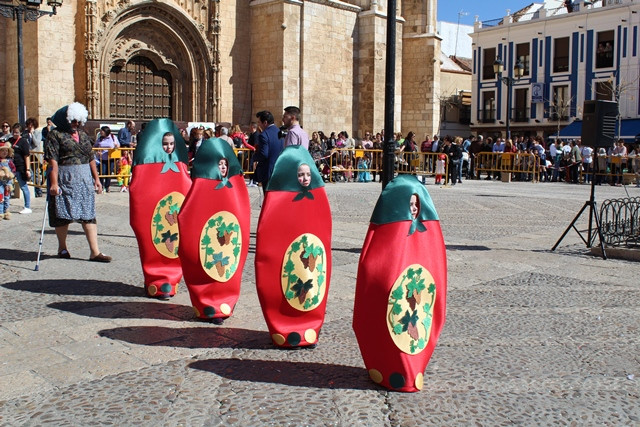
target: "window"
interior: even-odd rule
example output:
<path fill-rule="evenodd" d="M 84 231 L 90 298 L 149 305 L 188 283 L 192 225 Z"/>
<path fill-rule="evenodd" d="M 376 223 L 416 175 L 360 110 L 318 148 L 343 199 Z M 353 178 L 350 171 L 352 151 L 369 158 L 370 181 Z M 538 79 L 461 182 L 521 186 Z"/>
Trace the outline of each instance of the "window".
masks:
<path fill-rule="evenodd" d="M 495 91 L 485 91 L 482 95 L 483 108 L 480 112 L 480 120 L 484 123 L 491 123 L 495 122 Z"/>
<path fill-rule="evenodd" d="M 518 60 L 522 63 L 524 67 L 524 71 L 523 75 L 528 76 L 530 72 L 530 47 L 529 43 L 516 44 L 516 60 Z"/>
<path fill-rule="evenodd" d="M 599 82 L 595 82 L 595 86 L 594 88 L 595 92 L 594 96 L 595 100 L 606 100 L 610 101 L 614 100 L 614 98 L 612 82 L 608 81 L 601 81 Z"/>
<path fill-rule="evenodd" d="M 553 94 L 552 101 L 550 107 L 550 119 L 555 121 L 560 120 L 568 120 L 571 105 L 571 101 L 569 97 L 569 91 L 568 85 L 562 85 L 553 87 Z"/>
<path fill-rule="evenodd" d="M 514 121 L 519 122 L 527 122 L 529 119 L 529 109 L 528 88 L 515 89 L 515 106 L 512 117 Z"/>
<path fill-rule="evenodd" d="M 569 37 L 565 37 L 563 38 L 554 39 L 553 71 L 554 73 L 563 72 L 569 72 Z"/>
<path fill-rule="evenodd" d="M 597 33 L 596 56 L 596 68 L 606 68 L 613 67 L 614 63 L 613 57 L 614 39 L 614 30 Z"/>
<path fill-rule="evenodd" d="M 489 48 L 484 50 L 482 68 L 482 79 L 485 80 L 495 79 L 494 68 L 493 70 L 493 65 L 496 59 L 496 48 Z"/>

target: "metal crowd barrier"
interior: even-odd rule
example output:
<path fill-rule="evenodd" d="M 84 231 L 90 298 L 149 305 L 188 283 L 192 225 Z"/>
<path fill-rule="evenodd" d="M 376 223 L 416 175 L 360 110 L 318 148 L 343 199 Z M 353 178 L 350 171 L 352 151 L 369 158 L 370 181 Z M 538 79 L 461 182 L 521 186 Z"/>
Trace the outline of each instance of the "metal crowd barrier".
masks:
<path fill-rule="evenodd" d="M 624 245 L 631 246 L 640 246 L 640 197 L 633 198 L 609 199 L 604 201 L 601 206 L 600 211 L 600 218 L 602 235 L 605 244 L 613 246 L 620 246 Z"/>
<path fill-rule="evenodd" d="M 627 185 L 634 183 L 632 182 L 640 183 L 640 157 L 636 156 L 614 156 L 609 155 L 605 156 L 594 156 L 593 160 L 588 169 L 586 169 L 585 164 L 581 162 L 580 169 L 580 179 L 582 183 L 588 180 L 595 179 L 597 183 L 608 183 L 613 184 L 617 182 Z"/>
<path fill-rule="evenodd" d="M 477 154 L 473 160 L 475 162 L 474 169 L 480 179 L 482 172 L 486 172 L 488 176 L 500 174 L 503 181 L 510 182 L 511 178 L 514 174 L 521 180 L 529 180 L 534 183 L 539 182 L 540 178 L 541 168 L 540 159 L 537 155 L 529 153 L 504 153 L 498 152 L 494 153 L 482 152 Z"/>

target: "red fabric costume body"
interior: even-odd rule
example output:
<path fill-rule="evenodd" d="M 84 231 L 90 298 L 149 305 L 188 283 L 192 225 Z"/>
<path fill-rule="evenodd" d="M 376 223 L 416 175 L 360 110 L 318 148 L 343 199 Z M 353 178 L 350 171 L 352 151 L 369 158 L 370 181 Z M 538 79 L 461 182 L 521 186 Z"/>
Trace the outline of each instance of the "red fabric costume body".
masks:
<path fill-rule="evenodd" d="M 376 208 L 362 249 L 357 278 L 353 326 L 365 364 L 373 381 L 392 390 L 413 392 L 422 389 L 424 372 L 433 352 L 445 320 L 447 271 L 445 246 L 440 226 L 431 200 L 423 186 L 412 175 L 398 177 L 385 188 Z M 408 201 L 412 193 L 419 195 L 421 214 L 415 220 L 398 218 L 395 212 L 385 214 L 381 211 L 398 209 L 405 202 L 408 210 Z"/>
<path fill-rule="evenodd" d="M 133 178 L 129 189 L 130 199 L 130 224 L 137 238 L 144 279 L 145 290 L 149 297 L 169 297 L 175 294 L 183 273 L 178 255 L 179 241 L 177 218 L 182 203 L 191 186 L 191 182 L 186 165 L 182 158 L 186 159 L 186 148 L 178 131 L 169 119 L 157 119 L 147 125 L 134 155 Z M 171 155 L 162 152 L 162 132 L 175 130 L 176 152 Z M 162 155 L 168 158 L 167 162 L 161 162 Z"/>
<path fill-rule="evenodd" d="M 203 143 L 195 156 L 193 173 L 194 181 L 178 218 L 181 240 L 179 251 L 185 281 L 197 317 L 202 319 L 225 318 L 231 315 L 239 297 L 241 285 L 242 273 L 249 247 L 250 225 L 250 204 L 248 191 L 238 162 L 233 151 L 225 141 L 217 140 L 208 140 Z M 218 161 L 223 158 L 228 161 L 230 178 L 222 180 L 218 168 Z"/>
<path fill-rule="evenodd" d="M 314 165 L 313 160 L 305 149 L 299 146 L 290 146 L 285 149 L 277 160 L 264 202 L 258 224 L 255 262 L 257 290 L 264 316 L 273 341 L 277 346 L 288 347 L 316 345 L 324 319 L 331 275 L 331 210 L 320 176 L 315 168 L 311 168 L 311 185 L 304 189 L 295 179 L 295 171 L 300 164 Z"/>

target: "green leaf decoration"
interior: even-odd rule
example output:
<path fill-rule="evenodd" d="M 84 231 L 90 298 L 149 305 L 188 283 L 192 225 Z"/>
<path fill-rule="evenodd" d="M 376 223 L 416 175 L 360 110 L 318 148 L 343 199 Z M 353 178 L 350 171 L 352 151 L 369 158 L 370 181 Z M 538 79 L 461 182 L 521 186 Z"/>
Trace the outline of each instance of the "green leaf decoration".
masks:
<path fill-rule="evenodd" d="M 295 266 L 292 260 L 288 260 L 285 264 L 284 268 L 284 272 L 288 274 L 292 273 L 294 271 L 295 267 Z"/>
<path fill-rule="evenodd" d="M 213 228 L 216 224 L 216 221 L 214 219 L 210 219 L 207 223 L 207 227 L 209 228 Z"/>
<path fill-rule="evenodd" d="M 393 331 L 396 335 L 400 335 L 403 331 L 403 325 L 401 324 L 395 324 L 393 328 Z"/>
<path fill-rule="evenodd" d="M 306 235 L 303 235 L 301 238 L 301 243 L 306 246 L 308 243 L 308 239 Z"/>
<path fill-rule="evenodd" d="M 202 239 L 201 242 L 202 245 L 207 246 L 211 244 L 211 239 L 209 235 L 207 234 L 205 234 Z"/>
<path fill-rule="evenodd" d="M 409 324 L 411 320 L 411 315 L 407 309 L 404 315 L 400 320 L 400 324 L 403 326 L 402 331 L 406 331 L 408 328 Z"/>
<path fill-rule="evenodd" d="M 214 263 L 210 261 L 206 262 L 205 263 L 205 268 L 208 270 L 212 269 L 214 267 Z"/>
<path fill-rule="evenodd" d="M 235 246 L 233 250 L 233 254 L 235 258 L 237 258 L 240 252 L 240 248 L 239 246 Z"/>
<path fill-rule="evenodd" d="M 168 201 L 168 199 L 162 199 L 159 203 L 159 207 L 164 208 L 166 205 Z"/>
<path fill-rule="evenodd" d="M 156 244 L 156 245 L 161 243 L 161 242 L 160 238 L 156 237 L 153 240 L 154 244 Z"/>
<path fill-rule="evenodd" d="M 324 274 L 319 274 L 317 280 L 319 288 L 322 284 L 323 286 L 325 277 Z M 317 271 L 323 271 L 321 267 L 321 265 L 317 265 L 316 268 Z"/>
<path fill-rule="evenodd" d="M 415 272 L 412 267 L 407 270 L 407 275 L 406 273 L 407 278 L 412 279 L 413 275 L 414 277 Z"/>
<path fill-rule="evenodd" d="M 166 232 L 161 234 L 162 240 L 163 241 L 167 240 L 165 239 L 170 239 L 172 235 L 172 234 L 170 230 Z"/>
<path fill-rule="evenodd" d="M 403 290 L 402 286 L 399 286 L 392 292 L 392 296 L 395 300 L 399 300 L 403 298 Z"/>
<path fill-rule="evenodd" d="M 211 247 L 207 247 L 205 250 L 205 254 L 208 255 L 213 255 L 214 253 L 214 249 Z"/>
<path fill-rule="evenodd" d="M 162 221 L 162 217 L 161 217 L 160 213 L 156 213 L 153 218 L 153 222 L 156 223 L 160 223 Z"/>
<path fill-rule="evenodd" d="M 431 283 L 428 288 L 428 293 L 433 294 L 435 294 L 436 288 L 435 283 Z"/>
<path fill-rule="evenodd" d="M 291 291 L 287 291 L 285 295 L 286 298 L 290 300 L 291 299 L 294 297 L 294 293 Z"/>
<path fill-rule="evenodd" d="M 425 338 L 420 338 L 418 341 L 418 348 L 423 349 L 425 348 L 426 343 L 424 339 Z"/>
<path fill-rule="evenodd" d="M 422 322 L 424 326 L 427 331 L 430 330 L 432 322 L 432 321 L 431 317 L 426 317 Z"/>
<path fill-rule="evenodd" d="M 298 252 L 300 249 L 301 243 L 299 242 L 293 242 L 291 245 L 292 251 L 294 252 Z"/>
<path fill-rule="evenodd" d="M 395 315 L 399 315 L 402 311 L 402 307 L 398 302 L 394 303 L 392 309 L 392 313 Z"/>
<path fill-rule="evenodd" d="M 160 232 L 164 230 L 165 228 L 163 224 L 158 224 L 156 228 L 158 232 Z"/>

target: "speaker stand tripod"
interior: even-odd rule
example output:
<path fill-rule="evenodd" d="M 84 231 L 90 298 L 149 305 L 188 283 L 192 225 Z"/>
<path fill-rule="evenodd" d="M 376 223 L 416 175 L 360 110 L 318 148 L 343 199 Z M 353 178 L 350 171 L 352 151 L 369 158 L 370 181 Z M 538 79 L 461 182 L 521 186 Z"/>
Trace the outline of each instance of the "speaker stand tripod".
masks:
<path fill-rule="evenodd" d="M 593 229 L 593 221 L 595 220 L 596 229 L 599 239 L 599 243 L 603 259 L 607 259 L 603 241 L 602 231 L 600 219 L 597 210 L 597 204 L 595 200 L 595 186 L 592 173 L 591 188 L 591 192 L 589 201 L 586 201 L 583 206 L 573 220 L 552 248 L 551 250 L 554 251 L 572 227 L 578 234 L 587 247 L 590 249 L 596 236 Z M 575 227 L 577 221 L 586 209 L 589 209 L 589 214 L 588 235 L 586 241 L 580 230 Z"/>

